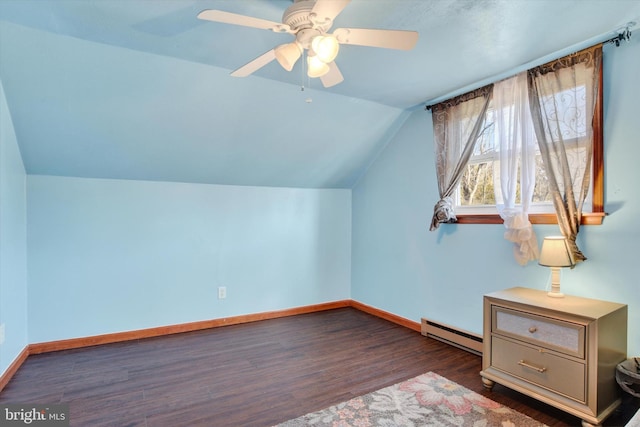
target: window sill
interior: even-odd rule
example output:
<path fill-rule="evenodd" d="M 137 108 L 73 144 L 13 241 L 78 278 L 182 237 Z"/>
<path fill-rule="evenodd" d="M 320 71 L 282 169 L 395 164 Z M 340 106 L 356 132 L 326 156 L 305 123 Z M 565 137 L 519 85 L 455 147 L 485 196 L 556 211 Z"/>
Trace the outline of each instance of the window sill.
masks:
<path fill-rule="evenodd" d="M 457 224 L 503 224 L 502 218 L 496 214 L 457 214 Z M 581 225 L 601 225 L 606 215 L 604 212 L 596 212 L 594 213 L 583 213 L 582 216 Z M 532 224 L 557 224 L 557 219 L 555 214 L 529 214 L 529 219 Z"/>

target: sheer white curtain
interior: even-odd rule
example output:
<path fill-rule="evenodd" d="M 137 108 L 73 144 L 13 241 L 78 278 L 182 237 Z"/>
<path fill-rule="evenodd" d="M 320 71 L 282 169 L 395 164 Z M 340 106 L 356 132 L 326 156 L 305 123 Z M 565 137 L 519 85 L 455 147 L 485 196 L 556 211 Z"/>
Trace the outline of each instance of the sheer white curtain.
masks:
<path fill-rule="evenodd" d="M 494 178 L 500 185 L 494 185 L 497 208 L 506 229 L 504 237 L 514 243 L 514 256 L 519 265 L 525 265 L 530 261 L 537 259 L 539 253 L 536 235 L 528 218 L 529 207 L 533 196 L 536 176 L 535 170 L 536 140 L 532 124 L 528 98 L 527 73 L 524 72 L 510 78 L 494 84 L 493 97 L 494 130 L 499 156 L 499 171 L 494 171 Z M 516 200 L 519 192 L 520 201 Z"/>
<path fill-rule="evenodd" d="M 486 113 L 491 97 L 493 84 L 484 87 L 444 102 L 432 106 L 432 118 L 434 130 L 436 168 L 438 187 L 440 199 L 435 206 L 430 228 L 431 231 L 437 229 L 441 223 L 451 223 L 457 220 L 454 213 L 452 196 L 462 175 L 472 153 L 477 140 L 483 129 Z"/>
<path fill-rule="evenodd" d="M 528 71 L 528 80 L 530 104 L 534 127 L 541 154 L 553 196 L 553 200 L 559 227 L 562 233 L 567 239 L 571 249 L 574 264 L 587 259 L 575 243 L 581 221 L 583 205 L 589 190 L 591 179 L 591 167 L 593 147 L 593 119 L 598 89 L 602 57 L 602 46 L 598 45 L 532 69 Z"/>

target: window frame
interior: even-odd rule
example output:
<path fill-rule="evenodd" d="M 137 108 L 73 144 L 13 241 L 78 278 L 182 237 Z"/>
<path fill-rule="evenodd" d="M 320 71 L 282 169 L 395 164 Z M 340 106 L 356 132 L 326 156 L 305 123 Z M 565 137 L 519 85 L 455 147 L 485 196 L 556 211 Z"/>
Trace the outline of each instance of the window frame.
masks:
<path fill-rule="evenodd" d="M 593 125 L 593 141 L 592 174 L 591 178 L 592 182 L 592 212 L 582 212 L 581 225 L 601 225 L 606 215 L 604 208 L 604 160 L 603 129 L 602 125 L 603 119 L 603 72 L 602 67 L 600 67 L 598 79 L 598 92 L 594 112 Z M 498 213 L 487 214 L 477 213 L 456 213 L 457 221 L 458 224 L 503 224 L 503 220 Z M 558 224 L 556 213 L 529 213 L 529 221 L 533 224 Z"/>

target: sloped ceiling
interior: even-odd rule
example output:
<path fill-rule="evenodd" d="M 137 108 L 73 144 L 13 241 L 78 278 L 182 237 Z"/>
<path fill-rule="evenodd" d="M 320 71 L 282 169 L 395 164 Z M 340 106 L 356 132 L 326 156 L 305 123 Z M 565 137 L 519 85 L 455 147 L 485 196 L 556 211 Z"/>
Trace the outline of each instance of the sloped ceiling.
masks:
<path fill-rule="evenodd" d="M 518 67 L 616 35 L 617 30 L 640 18 L 640 0 L 353 0 L 336 19 L 333 28 L 344 27 L 418 30 L 420 39 L 412 51 L 402 51 L 343 45 L 337 61 L 346 81 L 327 90 L 315 79 L 305 78 L 299 64 L 288 73 L 274 61 L 247 78 L 229 77 L 230 72 L 279 44 L 291 41 L 291 35 L 198 20 L 195 15 L 203 9 L 218 9 L 279 22 L 283 11 L 293 3 L 287 0 L 37 0 L 0 0 L 0 76 L 27 172 L 33 174 L 245 185 L 320 188 L 351 188 L 411 112 L 429 102 L 513 73 Z"/>

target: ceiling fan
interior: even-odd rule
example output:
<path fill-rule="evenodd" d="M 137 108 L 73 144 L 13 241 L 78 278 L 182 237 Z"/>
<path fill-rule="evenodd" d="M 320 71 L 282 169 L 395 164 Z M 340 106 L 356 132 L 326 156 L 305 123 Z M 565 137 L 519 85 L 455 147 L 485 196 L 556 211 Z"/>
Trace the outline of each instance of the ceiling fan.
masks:
<path fill-rule="evenodd" d="M 344 78 L 334 60 L 338 53 L 340 44 L 355 45 L 404 50 L 411 50 L 417 42 L 418 33 L 414 31 L 352 28 L 337 28 L 330 35 L 328 32 L 336 16 L 346 7 L 350 0 L 294 0 L 293 4 L 284 11 L 281 23 L 219 10 L 204 10 L 198 14 L 198 19 L 269 30 L 280 33 L 290 33 L 296 38 L 293 42 L 280 45 L 268 51 L 231 73 L 232 76 L 244 77 L 249 75 L 276 59 L 284 69 L 290 72 L 299 58 L 306 52 L 308 77 L 319 77 L 324 87 L 330 87 L 342 82 Z"/>

